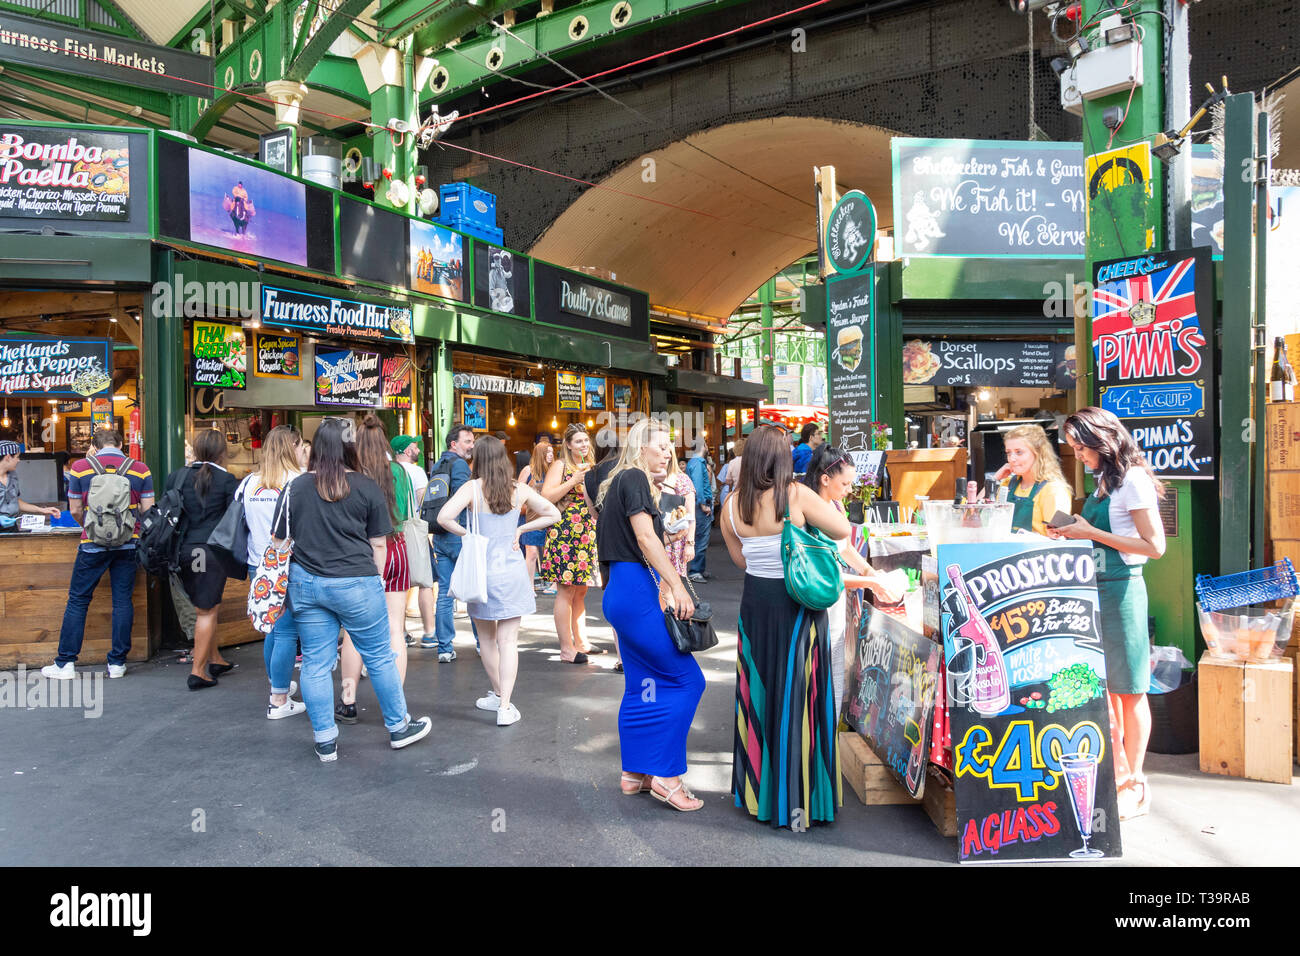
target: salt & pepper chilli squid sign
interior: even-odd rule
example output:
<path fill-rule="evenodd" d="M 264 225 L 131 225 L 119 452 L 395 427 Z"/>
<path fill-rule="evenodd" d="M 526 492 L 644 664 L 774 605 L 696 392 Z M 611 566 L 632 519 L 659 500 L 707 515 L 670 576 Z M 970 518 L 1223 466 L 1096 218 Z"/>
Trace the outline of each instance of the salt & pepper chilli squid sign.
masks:
<path fill-rule="evenodd" d="M 0 393 L 12 397 L 67 398 L 81 401 L 112 388 L 112 343 L 109 339 L 35 336 L 21 338 L 0 338 Z"/>
<path fill-rule="evenodd" d="M 1105 661 L 1098 622 L 1095 561 L 1090 546 L 1073 544 L 1031 545 L 1008 542 L 940 545 L 937 555 L 940 586 L 940 607 L 953 751 L 959 858 L 964 863 L 1119 857 L 1121 848 L 1108 717 Z"/>

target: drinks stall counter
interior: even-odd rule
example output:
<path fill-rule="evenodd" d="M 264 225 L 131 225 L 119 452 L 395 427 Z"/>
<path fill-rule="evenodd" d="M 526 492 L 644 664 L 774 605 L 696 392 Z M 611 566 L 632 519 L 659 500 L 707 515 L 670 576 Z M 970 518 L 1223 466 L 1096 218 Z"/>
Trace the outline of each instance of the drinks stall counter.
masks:
<path fill-rule="evenodd" d="M 9 532 L 0 535 L 0 618 L 5 624 L 0 630 L 0 668 L 9 669 L 21 664 L 31 668 L 53 663 L 56 658 L 63 615 L 67 604 L 68 590 L 80 540 L 80 528 L 35 532 Z M 112 591 L 106 573 L 94 594 L 86 617 L 85 636 L 78 664 L 104 663 L 111 646 Z M 143 571 L 138 571 L 133 596 L 135 611 L 129 661 L 147 660 L 151 650 L 148 637 L 147 578 Z"/>

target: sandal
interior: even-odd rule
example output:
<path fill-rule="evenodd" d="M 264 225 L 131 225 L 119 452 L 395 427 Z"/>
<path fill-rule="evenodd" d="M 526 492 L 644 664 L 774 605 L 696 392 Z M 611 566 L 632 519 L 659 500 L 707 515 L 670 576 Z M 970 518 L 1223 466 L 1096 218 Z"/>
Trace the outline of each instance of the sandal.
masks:
<path fill-rule="evenodd" d="M 679 781 L 678 785 L 662 793 L 653 786 L 656 780 L 666 788 L 668 784 L 661 778 L 656 776 L 651 778 L 651 795 L 660 802 L 668 805 L 674 809 L 683 812 L 692 812 L 703 808 L 704 803 L 685 787 L 684 781 Z M 697 801 L 697 806 L 684 805 L 674 800 L 675 794 L 682 793 L 688 801 Z"/>
<path fill-rule="evenodd" d="M 651 776 L 643 774 L 630 774 L 625 772 L 621 774 L 620 788 L 623 795 L 634 795 L 652 791 Z M 635 788 L 629 789 L 627 784 L 633 784 Z"/>

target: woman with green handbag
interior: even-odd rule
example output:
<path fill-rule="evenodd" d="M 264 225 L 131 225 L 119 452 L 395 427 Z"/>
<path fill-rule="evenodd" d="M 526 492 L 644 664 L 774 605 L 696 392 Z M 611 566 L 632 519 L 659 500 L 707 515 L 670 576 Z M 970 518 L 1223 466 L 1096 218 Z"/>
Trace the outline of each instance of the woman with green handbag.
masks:
<path fill-rule="evenodd" d="M 734 563 L 745 571 L 738 634 L 736 717 L 732 789 L 735 803 L 763 823 L 801 829 L 815 822 L 831 822 L 842 800 L 826 607 L 834 602 L 838 567 L 835 560 L 836 542 L 851 534 L 848 519 L 809 488 L 794 482 L 789 445 L 783 428 L 761 425 L 749 436 L 736 489 L 729 497 L 722 521 L 724 540 Z M 788 554 L 782 539 L 801 539 Z M 835 577 L 827 574 L 827 555 Z"/>

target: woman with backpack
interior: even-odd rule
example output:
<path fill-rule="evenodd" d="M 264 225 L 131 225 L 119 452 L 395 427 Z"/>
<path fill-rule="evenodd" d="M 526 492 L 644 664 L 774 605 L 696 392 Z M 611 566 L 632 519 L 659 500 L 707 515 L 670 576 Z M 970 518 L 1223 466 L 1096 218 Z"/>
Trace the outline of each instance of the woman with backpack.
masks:
<path fill-rule="evenodd" d="M 395 528 L 412 514 L 414 493 L 410 479 L 400 464 L 391 459 L 389 443 L 383 425 L 375 415 L 367 414 L 357 432 L 355 446 L 359 472 L 378 484 L 389 509 L 391 525 Z M 386 561 L 382 576 L 389 623 L 390 642 L 395 655 L 399 681 L 404 684 L 407 666 L 407 649 L 405 629 L 406 596 L 410 586 L 410 572 L 404 534 L 394 530 L 387 538 Z M 349 636 L 345 634 L 342 647 L 340 693 L 340 703 L 336 710 L 336 718 L 343 723 L 357 723 L 356 692 L 362 670 L 362 659 Z"/>
<path fill-rule="evenodd" d="M 359 472 L 355 447 L 343 439 L 353 429 L 352 423 L 328 418 L 316 432 L 308 472 L 291 481 L 278 501 L 272 528 L 272 543 L 290 546 L 288 596 L 303 649 L 302 682 L 303 697 L 312 725 L 317 755 L 322 762 L 336 761 L 338 729 L 334 719 L 332 669 L 337 656 L 337 637 L 342 626 L 367 667 L 393 749 L 401 749 L 427 736 L 433 724 L 427 716 L 414 721 L 409 717 L 390 639 L 382 575 L 387 562 L 388 538 L 392 531 L 391 508 L 377 483 Z"/>
<path fill-rule="evenodd" d="M 478 629 L 482 662 L 492 686 L 489 693 L 475 702 L 478 709 L 497 712 L 497 726 L 509 726 L 522 718 L 511 700 L 518 668 L 517 638 L 522 616 L 535 612 L 535 599 L 520 546 L 522 535 L 549 527 L 560 519 L 559 509 L 528 484 L 514 480 L 510 459 L 502 441 L 489 435 L 477 441 L 471 467 L 473 478 L 461 486 L 441 510 L 439 526 L 461 538 L 470 531 L 456 521 L 468 507 L 475 530 L 487 539 L 485 570 L 487 580 L 486 601 L 467 603 L 468 613 Z M 524 506 L 536 517 L 520 525 L 516 517 Z"/>
<path fill-rule="evenodd" d="M 248 530 L 247 560 L 251 584 L 256 574 L 256 567 L 269 545 L 271 524 L 276 506 L 284 488 L 304 470 L 300 467 L 299 450 L 302 443 L 298 429 L 288 425 L 280 425 L 271 429 L 265 440 L 262 463 L 258 471 L 245 479 L 238 492 L 242 498 Z M 305 705 L 290 698 L 295 684 L 291 681 L 298 643 L 291 607 L 287 601 L 284 610 L 264 640 L 264 658 L 270 685 L 270 697 L 267 709 L 267 719 L 277 719 L 305 712 Z"/>
<path fill-rule="evenodd" d="M 217 616 L 227 578 L 226 570 L 220 558 L 206 543 L 231 503 L 239 483 L 224 467 L 227 456 L 227 444 L 224 432 L 214 429 L 201 429 L 193 438 L 194 462 L 169 474 L 164 491 L 177 490 L 181 496 L 182 514 L 180 529 L 180 582 L 196 613 L 192 667 L 187 683 L 192 691 L 216 686 L 218 677 L 235 666 L 224 659 L 216 645 Z"/>

